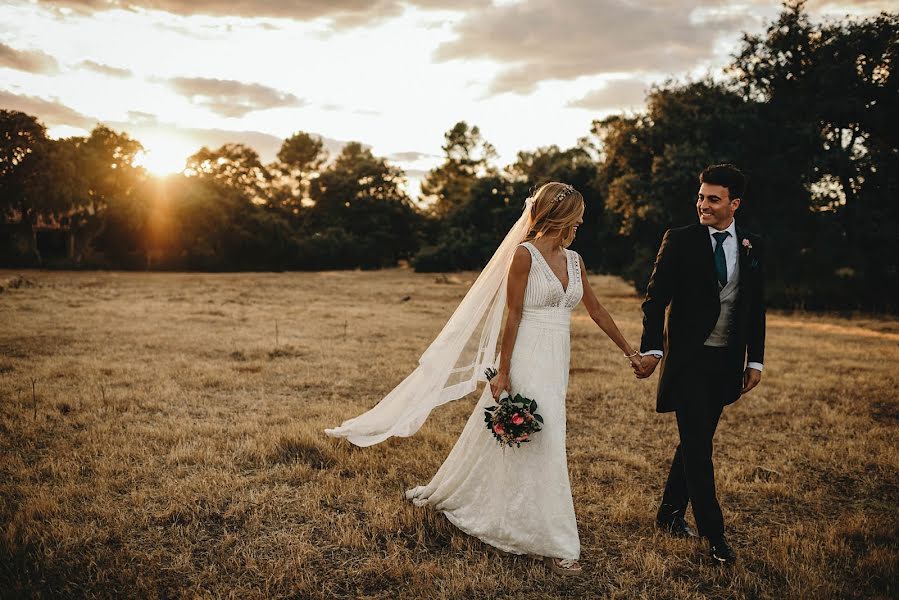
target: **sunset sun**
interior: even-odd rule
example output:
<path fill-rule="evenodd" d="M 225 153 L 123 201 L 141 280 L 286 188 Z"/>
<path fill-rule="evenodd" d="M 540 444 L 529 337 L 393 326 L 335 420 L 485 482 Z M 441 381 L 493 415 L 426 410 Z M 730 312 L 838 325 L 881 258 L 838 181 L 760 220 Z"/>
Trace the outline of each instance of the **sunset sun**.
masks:
<path fill-rule="evenodd" d="M 154 175 L 163 176 L 180 172 L 184 169 L 186 159 L 199 148 L 195 145 L 186 140 L 165 136 L 156 137 L 148 136 L 141 141 L 145 149 L 136 156 L 135 164 L 141 166 Z"/>

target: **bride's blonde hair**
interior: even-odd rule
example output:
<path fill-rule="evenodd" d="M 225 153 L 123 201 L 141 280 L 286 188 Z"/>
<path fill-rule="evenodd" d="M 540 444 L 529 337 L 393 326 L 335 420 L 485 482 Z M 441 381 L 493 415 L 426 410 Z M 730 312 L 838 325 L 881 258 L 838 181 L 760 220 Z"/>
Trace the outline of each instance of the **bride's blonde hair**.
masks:
<path fill-rule="evenodd" d="M 584 214 L 585 204 L 583 196 L 570 185 L 558 182 L 550 182 L 543 185 L 532 195 L 533 199 L 529 216 L 528 231 L 524 241 L 532 241 L 548 235 L 556 235 L 561 233 L 562 246 L 567 248 L 574 240 L 574 228 Z"/>

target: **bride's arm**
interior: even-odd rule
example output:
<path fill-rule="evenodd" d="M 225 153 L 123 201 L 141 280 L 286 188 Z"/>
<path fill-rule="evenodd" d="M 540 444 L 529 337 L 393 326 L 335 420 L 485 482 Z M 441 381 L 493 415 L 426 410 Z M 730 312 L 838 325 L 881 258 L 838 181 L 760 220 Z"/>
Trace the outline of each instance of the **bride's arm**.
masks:
<path fill-rule="evenodd" d="M 490 382 L 492 392 L 495 399 L 505 390 L 511 394 L 510 369 L 511 358 L 522 314 L 524 296 L 531 264 L 531 256 L 526 247 L 517 247 L 510 267 L 507 284 L 507 316 L 502 338 L 500 361 L 498 373 Z"/>
<path fill-rule="evenodd" d="M 621 349 L 625 356 L 631 356 L 630 360 L 632 365 L 639 365 L 639 357 L 632 347 L 623 336 L 609 313 L 597 298 L 588 282 L 586 270 L 582 257 L 579 261 L 584 292 L 583 295 L 583 302 L 591 318 L 614 343 Z"/>

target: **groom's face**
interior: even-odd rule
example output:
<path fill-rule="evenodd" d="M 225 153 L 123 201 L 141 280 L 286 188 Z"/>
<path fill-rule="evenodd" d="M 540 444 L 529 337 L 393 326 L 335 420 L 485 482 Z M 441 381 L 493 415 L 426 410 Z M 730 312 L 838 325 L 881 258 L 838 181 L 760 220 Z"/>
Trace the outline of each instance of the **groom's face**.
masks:
<path fill-rule="evenodd" d="M 730 198 L 729 191 L 726 187 L 714 184 L 702 183 L 698 193 L 696 206 L 699 219 L 701 224 L 721 230 L 725 229 L 729 226 L 740 203 L 740 198 Z"/>

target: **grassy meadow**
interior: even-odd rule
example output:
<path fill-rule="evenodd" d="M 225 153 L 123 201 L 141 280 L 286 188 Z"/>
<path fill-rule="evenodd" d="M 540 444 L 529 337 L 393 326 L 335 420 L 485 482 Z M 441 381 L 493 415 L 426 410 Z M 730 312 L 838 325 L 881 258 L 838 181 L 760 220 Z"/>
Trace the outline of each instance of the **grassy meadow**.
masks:
<path fill-rule="evenodd" d="M 766 361 L 762 385 L 724 412 L 716 437 L 716 474 L 730 539 L 740 561 L 730 570 L 711 564 L 701 543 L 669 539 L 653 530 L 653 517 L 676 440 L 674 418 L 654 413 L 655 380 L 638 382 L 617 350 L 579 307 L 572 324 L 572 362 L 568 403 L 569 459 L 585 572 L 580 578 L 560 578 L 532 559 L 503 554 L 456 530 L 440 515 L 401 501 L 400 490 L 427 482 L 447 455 L 473 406 L 474 395 L 436 410 L 418 435 L 363 449 L 326 437 L 321 431 L 365 410 L 406 376 L 473 281 L 474 274 L 434 276 L 399 269 L 375 272 L 212 274 L 95 272 L 0 271 L 0 511 L 0 597 L 273 598 L 893 598 L 899 595 L 899 368 L 899 321 L 770 312 Z M 639 299 L 623 281 L 596 275 L 591 284 L 634 345 L 640 338 Z"/>

